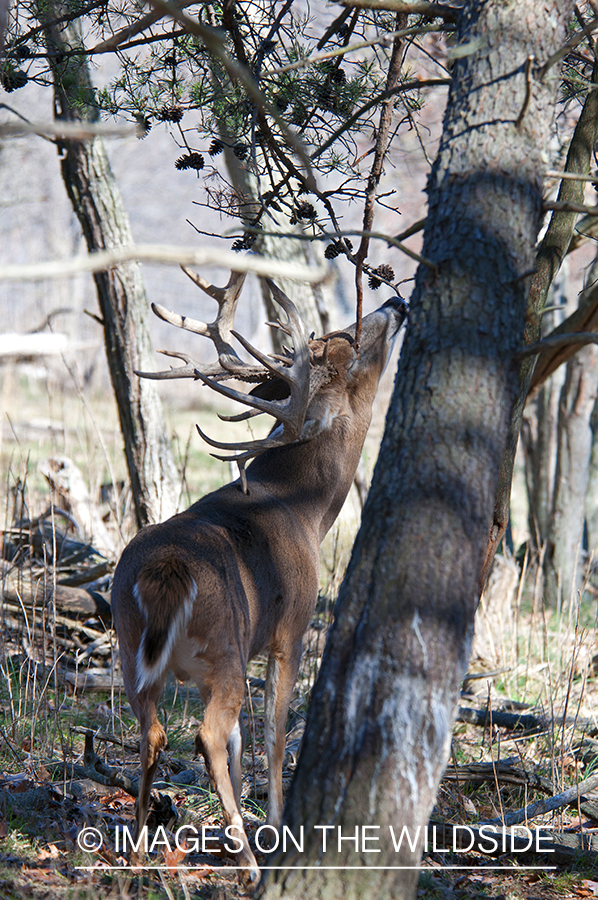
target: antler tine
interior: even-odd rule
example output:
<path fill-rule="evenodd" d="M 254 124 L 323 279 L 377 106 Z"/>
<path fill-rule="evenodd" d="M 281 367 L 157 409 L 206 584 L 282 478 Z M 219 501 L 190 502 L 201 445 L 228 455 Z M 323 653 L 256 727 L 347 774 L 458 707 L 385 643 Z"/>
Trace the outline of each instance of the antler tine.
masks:
<path fill-rule="evenodd" d="M 288 335 L 290 335 L 290 329 L 286 326 L 278 319 L 274 322 L 269 321 L 265 323 L 268 327 L 279 330 Z"/>
<path fill-rule="evenodd" d="M 203 440 L 211 446 L 218 449 L 229 450 L 237 450 L 241 449 L 245 452 L 240 456 L 226 457 L 215 457 L 222 459 L 229 459 L 236 460 L 247 459 L 256 454 L 256 451 L 260 453 L 267 449 L 277 447 L 281 445 L 281 441 L 277 438 L 268 437 L 263 439 L 241 443 L 234 443 L 220 442 L 210 438 L 196 425 L 197 430 Z"/>
<path fill-rule="evenodd" d="M 213 389 L 227 397 L 249 406 L 262 412 L 268 413 L 281 421 L 292 429 L 295 422 L 295 415 L 287 413 L 288 401 L 270 401 L 248 394 L 238 391 L 226 385 L 221 384 L 209 377 L 203 374 L 201 370 L 197 369 L 195 373 L 197 377 Z"/>
<path fill-rule="evenodd" d="M 202 290 L 214 299 L 221 305 L 227 301 L 234 301 L 235 305 L 241 292 L 244 282 L 246 276 L 245 272 L 231 272 L 227 285 L 223 287 L 218 287 L 208 282 L 200 275 L 187 266 L 183 265 L 180 267 L 186 275 Z"/>
<path fill-rule="evenodd" d="M 232 273 L 227 288 L 217 288 L 211 285 L 198 275 L 190 270 L 185 269 L 186 273 L 211 296 L 218 301 L 219 308 L 218 315 L 212 323 L 208 323 L 175 313 L 160 305 L 152 303 L 152 310 L 160 319 L 184 330 L 207 337 L 212 341 L 216 349 L 221 366 L 227 363 L 227 370 L 236 369 L 244 365 L 230 342 L 231 332 L 238 299 L 244 278 L 239 278 L 237 273 Z M 236 274 L 237 278 L 232 280 Z"/>
<path fill-rule="evenodd" d="M 187 365 L 175 367 L 163 371 L 153 372 L 136 371 L 135 374 L 141 377 L 156 380 L 161 380 L 181 378 L 192 378 L 197 381 L 197 371 L 200 364 L 189 355 L 181 351 L 175 351 L 161 350 L 160 353 L 166 356 L 181 359 Z M 230 372 L 217 363 L 202 366 L 202 371 L 211 378 L 231 378 Z M 265 369 L 247 365 L 243 369 L 243 375 L 237 377 L 242 377 L 246 380 L 258 382 L 262 380 L 265 374 Z"/>
<path fill-rule="evenodd" d="M 223 421 L 234 422 L 244 421 L 257 416 L 262 415 L 262 411 L 255 409 L 251 409 L 235 415 L 230 415 L 230 416 L 218 413 L 218 417 Z"/>
<path fill-rule="evenodd" d="M 152 311 L 157 317 L 166 322 L 187 331 L 205 336 L 209 336 L 208 331 L 208 325 L 202 321 L 193 319 L 190 317 L 184 316 L 169 310 L 161 305 L 152 302 L 151 307 Z"/>

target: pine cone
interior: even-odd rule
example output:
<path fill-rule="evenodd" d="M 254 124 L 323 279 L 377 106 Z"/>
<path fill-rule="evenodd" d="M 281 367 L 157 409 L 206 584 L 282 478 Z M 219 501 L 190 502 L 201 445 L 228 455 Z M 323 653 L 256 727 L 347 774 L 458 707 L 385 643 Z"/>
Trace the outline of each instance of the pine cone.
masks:
<path fill-rule="evenodd" d="M 152 127 L 152 123 L 150 118 L 142 115 L 137 115 L 135 118 L 138 126 L 137 133 L 138 138 L 142 140 L 148 135 Z"/>
<path fill-rule="evenodd" d="M 381 286 L 382 282 L 380 278 L 390 281 L 394 280 L 395 274 L 391 266 L 385 264 L 381 264 L 369 275 L 368 284 L 371 289 L 376 290 Z"/>
<path fill-rule="evenodd" d="M 182 120 L 184 113 L 182 107 L 174 105 L 166 106 L 165 104 L 156 114 L 156 118 L 160 121 L 169 121 L 174 123 L 178 123 Z"/>
<path fill-rule="evenodd" d="M 314 221 L 317 217 L 317 211 L 311 203 L 304 201 L 296 204 L 293 213 L 293 217 L 297 220 L 303 220 Z"/>
<path fill-rule="evenodd" d="M 234 154 L 238 159 L 242 160 L 246 159 L 248 154 L 249 148 L 245 143 L 239 142 L 234 144 L 232 149 Z"/>
<path fill-rule="evenodd" d="M 24 71 L 18 70 L 14 70 L 12 71 L 5 71 L 0 74 L 0 81 L 5 90 L 9 93 L 25 86 L 28 82 L 28 76 Z"/>
<path fill-rule="evenodd" d="M 375 271 L 380 277 L 388 281 L 393 281 L 395 277 L 394 269 L 389 265 L 385 264 L 381 264 Z"/>
<path fill-rule="evenodd" d="M 200 153 L 194 152 L 181 156 L 181 157 L 175 161 L 175 166 L 177 170 L 183 170 L 190 169 L 201 170 L 204 166 L 204 158 Z"/>

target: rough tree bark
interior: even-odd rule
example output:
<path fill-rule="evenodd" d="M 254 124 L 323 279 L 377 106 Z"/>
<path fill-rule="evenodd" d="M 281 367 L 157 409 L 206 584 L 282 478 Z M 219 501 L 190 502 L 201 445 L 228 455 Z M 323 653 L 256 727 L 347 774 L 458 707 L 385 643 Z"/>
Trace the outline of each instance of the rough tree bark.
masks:
<path fill-rule="evenodd" d="M 134 371 L 153 369 L 154 361 L 147 323 L 148 306 L 139 265 L 127 262 L 94 276 L 103 323 L 106 349 L 111 379 L 117 402 L 138 527 L 167 518 L 175 512 L 178 496 L 178 478 L 164 420 L 160 398 L 153 383 L 139 378 Z M 56 140 L 64 183 L 83 232 L 89 251 L 133 244 L 128 218 L 108 160 L 105 144 L 101 136 L 90 140 Z M 97 112 L 91 104 L 93 92 L 86 57 L 65 56 L 65 51 L 75 49 L 81 42 L 75 22 L 46 28 L 46 39 L 54 82 L 55 112 L 57 120 L 75 121 L 97 121 Z M 58 1 L 40 7 L 40 22 L 50 21 L 61 16 L 62 6 Z"/>
<path fill-rule="evenodd" d="M 377 467 L 348 572 L 338 599 L 335 622 L 314 692 L 298 767 L 285 808 L 285 823 L 295 835 L 304 827 L 304 852 L 299 854 L 291 843 L 271 865 L 315 867 L 269 872 L 261 889 L 263 897 L 309 898 L 412 897 L 417 877 L 416 867 L 422 852 L 421 836 L 414 851 L 405 840 L 395 853 L 389 831 L 408 827 L 412 841 L 427 822 L 446 761 L 459 686 L 468 660 L 480 572 L 488 537 L 501 458 L 507 442 L 519 378 L 514 356 L 523 340 L 529 271 L 534 267 L 534 247 L 542 216 L 542 148 L 547 145 L 557 83 L 553 70 L 540 79 L 537 70 L 563 41 L 572 0 L 468 0 L 458 25 L 458 41 L 468 52 L 455 63 L 441 143 L 428 187 L 429 205 L 423 253 L 437 268 L 418 271 L 402 358 Z M 355 828 L 378 826 L 375 854 L 354 845 Z M 342 829 L 342 849 L 338 853 L 338 831 L 329 831 L 328 850 L 323 854 L 319 825 Z"/>

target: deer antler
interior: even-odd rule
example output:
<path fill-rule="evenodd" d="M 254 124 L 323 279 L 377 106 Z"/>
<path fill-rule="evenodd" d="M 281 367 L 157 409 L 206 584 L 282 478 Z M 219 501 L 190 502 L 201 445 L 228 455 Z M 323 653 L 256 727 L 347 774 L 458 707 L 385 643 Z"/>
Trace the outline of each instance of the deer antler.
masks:
<path fill-rule="evenodd" d="M 294 304 L 270 279 L 265 279 L 273 297 L 286 314 L 286 323 L 279 322 L 275 325 L 290 337 L 293 347 L 288 356 L 266 355 L 252 345 L 232 327 L 237 304 L 245 275 L 233 272 L 225 288 L 217 288 L 192 271 L 183 267 L 187 275 L 203 290 L 218 301 L 219 309 L 216 320 L 209 324 L 174 313 L 152 303 L 152 308 L 161 319 L 185 330 L 209 337 L 218 351 L 218 363 L 207 366 L 200 365 L 186 354 L 176 351 L 162 351 L 167 355 L 182 359 L 186 364 L 163 372 L 138 374 L 156 379 L 191 377 L 204 383 L 219 393 L 250 407 L 249 411 L 233 416 L 220 416 L 225 420 L 240 421 L 266 412 L 280 422 L 266 438 L 247 442 L 225 443 L 211 439 L 198 428 L 201 437 L 211 446 L 221 450 L 238 451 L 232 457 L 213 454 L 217 459 L 237 461 L 241 470 L 244 462 L 268 449 L 310 437 L 313 430 L 305 422 L 308 405 L 319 387 L 331 379 L 332 375 L 326 351 L 318 361 L 311 353 L 306 329 Z M 257 388 L 248 394 L 218 382 L 226 377 L 261 383 L 278 380 L 288 386 L 288 395 L 281 399 L 267 399 L 257 394 Z M 256 366 L 242 360 L 231 345 L 231 337 L 235 338 L 260 365 Z"/>
<path fill-rule="evenodd" d="M 310 398 L 310 357 L 307 331 L 294 304 L 271 280 L 266 279 L 268 286 L 274 298 L 287 315 L 288 322 L 284 327 L 293 342 L 293 358 L 277 363 L 277 357 L 265 355 L 235 331 L 230 331 L 248 352 L 261 363 L 271 375 L 284 381 L 289 386 L 289 396 L 281 400 L 267 400 L 253 394 L 245 394 L 225 385 L 221 385 L 198 370 L 198 377 L 218 392 L 251 407 L 252 411 L 265 412 L 283 423 L 265 439 L 238 443 L 224 443 L 212 440 L 200 431 L 202 438 L 213 447 L 226 450 L 241 451 L 239 455 L 218 458 L 228 460 L 244 461 L 272 447 L 279 446 L 297 440 L 301 435 Z"/>
<path fill-rule="evenodd" d="M 218 363 L 204 366 L 187 354 L 177 351 L 160 351 L 163 355 L 178 358 L 184 361 L 186 365 L 159 372 L 137 372 L 138 376 L 159 380 L 179 378 L 197 378 L 197 371 L 201 368 L 205 375 L 215 378 L 227 378 L 234 377 L 247 381 L 261 381 L 266 375 L 263 367 L 250 366 L 240 358 L 230 343 L 234 318 L 238 301 L 244 282 L 246 273 L 232 272 L 226 287 L 216 287 L 186 266 L 181 266 L 186 275 L 206 293 L 217 301 L 219 309 L 215 321 L 208 324 L 173 312 L 158 304 L 151 303 L 152 310 L 160 319 L 187 331 L 208 337 L 213 343 L 218 353 Z"/>

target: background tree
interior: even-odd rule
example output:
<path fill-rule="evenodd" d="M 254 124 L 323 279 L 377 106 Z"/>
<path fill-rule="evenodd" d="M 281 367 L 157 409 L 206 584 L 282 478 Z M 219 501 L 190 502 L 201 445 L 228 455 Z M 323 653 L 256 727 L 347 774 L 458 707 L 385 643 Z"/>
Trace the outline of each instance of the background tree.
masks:
<path fill-rule="evenodd" d="M 138 377 L 135 371 L 152 369 L 153 355 L 147 324 L 148 304 L 138 263 L 130 262 L 94 275 L 104 333 L 109 370 L 118 408 L 136 518 L 138 527 L 163 520 L 177 511 L 179 493 L 178 478 L 163 415 L 160 397 L 154 384 Z M 56 140 L 65 186 L 90 251 L 131 245 L 133 241 L 127 216 L 109 163 L 103 138 L 99 136 L 89 140 Z M 94 95 L 86 57 L 76 53 L 82 42 L 77 21 L 59 21 L 69 12 L 65 4 L 49 2 L 40 6 L 39 19 L 42 24 L 54 90 L 56 119 L 70 122 L 98 122 L 98 111 L 91 101 Z"/>

